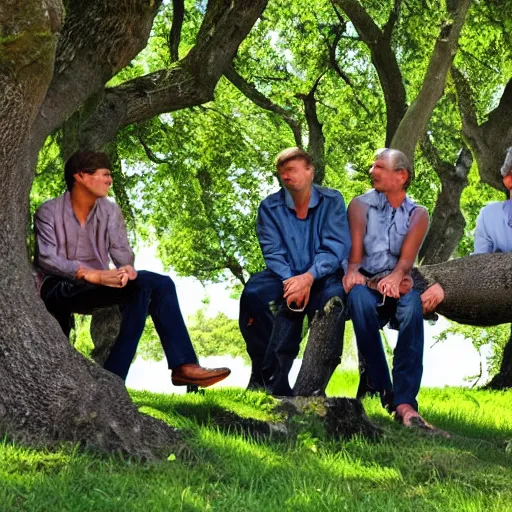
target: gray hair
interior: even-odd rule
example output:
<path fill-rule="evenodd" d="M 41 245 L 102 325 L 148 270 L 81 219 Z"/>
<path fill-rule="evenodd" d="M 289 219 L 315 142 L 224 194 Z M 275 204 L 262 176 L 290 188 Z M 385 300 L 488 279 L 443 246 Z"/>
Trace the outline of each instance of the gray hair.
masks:
<path fill-rule="evenodd" d="M 506 154 L 505 159 L 500 171 L 503 178 L 504 177 L 508 175 L 508 174 L 512 172 L 512 147 L 510 147 L 506 150 Z"/>
<path fill-rule="evenodd" d="M 388 148 L 383 148 L 376 151 L 375 159 L 389 158 L 392 166 L 394 170 L 399 170 L 403 169 L 407 171 L 408 175 L 408 179 L 404 184 L 404 188 L 407 189 L 414 177 L 413 169 L 410 161 L 406 155 L 401 151 L 396 149 Z"/>

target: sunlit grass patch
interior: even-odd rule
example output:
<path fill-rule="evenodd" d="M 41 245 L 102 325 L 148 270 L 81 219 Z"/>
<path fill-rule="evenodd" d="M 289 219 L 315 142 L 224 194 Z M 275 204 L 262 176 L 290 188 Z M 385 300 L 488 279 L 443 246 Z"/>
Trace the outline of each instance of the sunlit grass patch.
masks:
<path fill-rule="evenodd" d="M 135 403 L 144 411 L 182 429 L 189 449 L 160 462 L 146 463 L 84 452 L 67 445 L 51 451 L 24 448 L 7 442 L 0 445 L 0 511 L 153 511 L 311 511 L 333 510 L 364 511 L 512 511 L 512 455 L 505 451 L 505 441 L 512 439 L 512 391 L 500 393 L 456 388 L 422 390 L 419 398 L 421 410 L 426 418 L 452 434 L 451 439 L 426 435 L 400 427 L 382 408 L 378 399 L 365 399 L 363 403 L 369 417 L 383 429 L 383 436 L 377 442 L 357 436 L 347 440 L 329 439 L 307 425 L 294 440 L 255 438 L 239 431 L 226 431 L 225 425 L 218 426 L 217 419 L 235 414 L 260 421 L 276 420 L 275 399 L 264 394 L 237 389 L 207 390 L 205 394 L 173 395 L 132 392 Z M 354 396 L 358 378 L 356 372 L 337 372 L 328 387 L 333 394 Z"/>

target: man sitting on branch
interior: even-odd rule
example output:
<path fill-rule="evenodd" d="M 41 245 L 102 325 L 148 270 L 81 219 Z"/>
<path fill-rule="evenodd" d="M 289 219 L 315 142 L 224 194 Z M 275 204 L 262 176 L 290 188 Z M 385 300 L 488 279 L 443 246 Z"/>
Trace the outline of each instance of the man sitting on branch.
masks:
<path fill-rule="evenodd" d="M 151 315 L 164 350 L 174 385 L 209 386 L 226 378 L 230 373 L 229 368 L 205 369 L 199 365 L 181 313 L 174 283 L 169 277 L 147 271 L 136 271 L 133 266 L 134 256 L 128 241 L 124 220 L 118 206 L 107 199 L 112 182 L 109 159 L 104 153 L 90 152 L 77 152 L 66 163 L 64 173 L 68 191 L 60 197 L 45 202 L 36 212 L 34 224 L 36 239 L 35 265 L 42 279 L 40 294 L 49 312 L 56 318 L 65 334 L 70 335 L 72 313 L 90 314 L 95 309 L 119 305 L 122 313 L 120 332 L 103 367 L 125 380 L 144 328 L 147 315 Z M 110 258 L 116 267 L 110 269 Z"/>
<path fill-rule="evenodd" d="M 400 151 L 393 149 L 379 150 L 370 171 L 373 188 L 368 192 L 353 199 L 348 207 L 348 214 L 352 243 L 347 273 L 342 282 L 348 295 L 348 309 L 352 320 L 362 366 L 366 368 L 357 396 L 379 393 L 384 406 L 395 413 L 395 418 L 406 426 L 430 427 L 419 415 L 416 397 L 420 389 L 424 340 L 422 305 L 419 292 L 412 288 L 412 280 L 409 275 L 428 229 L 429 217 L 426 209 L 418 205 L 407 196 L 406 191 L 412 179 L 412 167 L 407 157 Z M 398 338 L 393 361 L 393 382 L 390 377 L 387 361 L 379 330 L 389 322 L 398 330 Z"/>
<path fill-rule="evenodd" d="M 313 160 L 309 154 L 294 146 L 283 151 L 276 157 L 276 168 L 282 187 L 279 191 L 270 195 L 260 204 L 257 222 L 257 233 L 267 268 L 251 277 L 247 283 L 241 296 L 239 324 L 252 362 L 252 373 L 248 388 L 264 388 L 273 395 L 288 396 L 293 394 L 287 378 L 292 364 L 299 351 L 304 315 L 311 321 L 316 311 L 322 309 L 331 297 L 344 297 L 341 279 L 343 274 L 342 263 L 347 257 L 350 247 L 350 238 L 344 200 L 338 191 L 313 184 L 314 174 Z M 335 334 L 341 352 L 344 324 L 344 316 L 339 322 Z M 268 304 L 274 304 L 274 315 Z"/>

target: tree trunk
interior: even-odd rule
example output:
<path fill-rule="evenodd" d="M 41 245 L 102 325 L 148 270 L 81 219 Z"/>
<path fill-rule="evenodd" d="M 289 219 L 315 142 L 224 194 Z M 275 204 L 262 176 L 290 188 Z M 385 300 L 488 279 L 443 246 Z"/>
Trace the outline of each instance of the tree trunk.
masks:
<path fill-rule="evenodd" d="M 409 107 L 393 137 L 391 147 L 402 150 L 412 161 L 417 143 L 424 134 L 433 111 L 444 90 L 447 75 L 450 69 L 458 47 L 459 36 L 465 21 L 470 2 L 470 0 L 459 0 L 455 2 L 447 2 L 447 4 L 453 6 L 450 10 L 454 20 L 443 26 L 437 39 L 421 89 L 416 98 Z"/>
<path fill-rule="evenodd" d="M 512 386 L 512 324 L 511 326 L 511 334 L 507 343 L 504 349 L 502 362 L 501 363 L 499 372 L 498 372 L 484 388 L 491 389 L 495 389 L 497 390 L 511 388 Z"/>
<path fill-rule="evenodd" d="M 338 297 L 334 297 L 327 304 L 322 312 L 317 312 L 311 325 L 307 344 L 299 373 L 293 390 L 294 396 L 325 396 L 325 390 L 334 371 L 340 363 L 343 349 L 343 339 L 345 324 L 345 313 L 343 304 Z"/>
<path fill-rule="evenodd" d="M 0 299 L 3 305 L 0 318 L 0 430 L 3 435 L 33 444 L 56 441 L 73 441 L 102 450 L 115 451 L 147 458 L 164 455 L 176 449 L 179 438 L 170 427 L 158 420 L 139 414 L 119 378 L 88 362 L 73 349 L 56 322 L 48 313 L 35 291 L 29 270 L 25 236 L 28 207 L 28 197 L 35 159 L 29 148 L 31 128 L 52 76 L 56 36 L 61 23 L 62 7 L 55 1 L 47 10 L 34 0 L 29 7 L 20 2 L 11 6 L 16 15 L 10 14 L 10 24 L 0 18 L 1 26 L 12 28 L 12 38 L 0 44 L 0 89 L 4 92 L 0 101 L 0 145 L 2 149 L 0 191 L 4 200 L 0 206 Z M 22 52 L 26 47 L 37 48 L 36 54 L 26 55 Z M 29 9 L 31 23 L 26 22 Z"/>
<path fill-rule="evenodd" d="M 422 148 L 428 159 L 441 180 L 442 189 L 437 198 L 435 207 L 432 216 L 432 221 L 427 235 L 419 253 L 419 260 L 425 265 L 440 263 L 449 259 L 457 247 L 459 242 L 463 235 L 466 223 L 460 207 L 461 194 L 468 184 L 468 176 L 472 162 L 471 152 L 465 147 L 460 153 L 454 166 L 442 161 L 437 154 L 436 150 L 431 143 L 422 144 Z"/>
<path fill-rule="evenodd" d="M 56 322 L 49 314 L 35 291 L 26 250 L 26 227 L 28 223 L 29 193 L 39 150 L 45 138 L 86 101 L 104 87 L 105 82 L 126 65 L 146 44 L 160 1 L 127 0 L 111 3 L 100 0 L 66 2 L 66 23 L 59 38 L 64 15 L 64 4 L 59 0 L 27 0 L 23 2 L 3 2 L 0 8 L 0 91 L 0 193 L 4 200 L 0 205 L 0 364 L 0 434 L 32 444 L 72 441 L 102 451 L 113 451 L 145 458 L 163 457 L 176 450 L 182 442 L 176 431 L 161 421 L 139 413 L 131 401 L 122 380 L 85 359 L 73 349 Z M 265 0 L 251 2 L 234 0 L 228 7 L 223 1 L 210 0 L 196 46 L 176 74 L 161 72 L 172 88 L 162 91 L 155 82 L 151 82 L 151 92 L 145 95 L 140 81 L 125 88 L 130 98 L 121 118 L 115 118 L 114 126 L 154 115 L 154 107 L 166 110 L 179 108 L 188 102 L 209 99 L 225 65 L 230 63 L 239 45 L 265 7 Z M 103 102 L 98 109 L 104 113 L 110 103 Z M 171 94 L 173 86 L 178 91 L 175 98 Z M 113 138 L 103 137 L 103 143 Z"/>

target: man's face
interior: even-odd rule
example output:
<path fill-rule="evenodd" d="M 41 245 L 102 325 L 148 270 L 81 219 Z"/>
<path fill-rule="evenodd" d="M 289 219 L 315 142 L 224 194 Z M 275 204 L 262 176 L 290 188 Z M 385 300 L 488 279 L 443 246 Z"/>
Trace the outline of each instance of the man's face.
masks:
<path fill-rule="evenodd" d="M 112 177 L 109 169 L 101 168 L 103 169 L 98 169 L 92 174 L 83 172 L 79 172 L 75 177 L 76 181 L 82 184 L 90 193 L 99 198 L 108 196 L 110 188 L 112 184 Z"/>
<path fill-rule="evenodd" d="M 512 196 L 512 172 L 511 172 L 504 177 L 503 176 L 503 181 L 504 185 L 511 193 Z"/>
<path fill-rule="evenodd" d="M 278 174 L 284 187 L 291 191 L 300 191 L 309 189 L 312 187 L 314 172 L 313 167 L 308 167 L 304 159 L 296 159 L 288 160 L 279 167 Z"/>
<path fill-rule="evenodd" d="M 396 192 L 404 189 L 404 185 L 409 175 L 405 169 L 395 170 L 391 164 L 389 157 L 383 157 L 375 160 L 369 172 L 371 177 L 373 189 L 383 193 L 390 192 Z"/>

